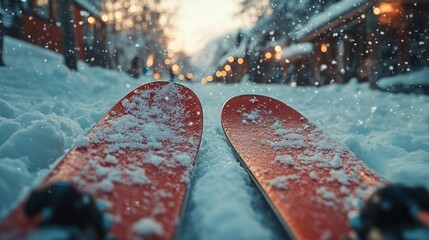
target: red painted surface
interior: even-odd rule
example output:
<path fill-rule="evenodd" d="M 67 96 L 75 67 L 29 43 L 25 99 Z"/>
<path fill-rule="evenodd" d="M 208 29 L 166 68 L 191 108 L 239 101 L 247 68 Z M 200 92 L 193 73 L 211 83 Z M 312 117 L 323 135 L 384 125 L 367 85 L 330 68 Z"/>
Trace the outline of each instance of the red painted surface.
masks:
<path fill-rule="evenodd" d="M 162 226 L 163 234 L 150 237 L 148 239 L 173 239 L 187 190 L 187 184 L 182 180 L 186 173 L 186 167 L 169 168 L 164 166 L 155 166 L 144 161 L 148 156 L 148 151 L 141 149 L 128 149 L 123 153 L 111 153 L 120 161 L 116 166 L 126 167 L 131 158 L 139 167 L 144 168 L 146 176 L 151 180 L 150 184 L 131 185 L 115 183 L 113 192 L 105 192 L 97 190 L 90 193 L 97 199 L 107 200 L 113 205 L 107 209 L 108 213 L 113 215 L 114 224 L 109 234 L 122 239 L 143 239 L 143 237 L 133 235 L 130 230 L 137 221 L 143 218 L 151 218 Z M 202 107 L 196 95 L 190 89 L 175 83 L 182 97 L 180 101 L 169 102 L 168 106 L 181 108 L 184 114 L 177 115 L 178 119 L 169 119 L 173 125 L 176 121 L 187 123 L 184 128 L 180 130 L 186 141 L 182 142 L 163 141 L 164 150 L 168 152 L 170 148 L 187 153 L 192 159 L 189 164 L 193 165 L 197 154 L 201 138 L 203 121 Z M 88 147 L 73 148 L 46 178 L 41 186 L 57 180 L 63 180 L 70 181 L 77 177 L 86 182 L 88 186 L 94 184 L 93 180 L 88 180 L 92 174 L 85 173 L 83 169 L 89 165 L 89 160 L 98 158 L 105 159 L 106 155 L 104 151 L 110 144 L 102 139 L 98 144 L 91 141 Z M 38 221 L 28 219 L 24 216 L 22 204 L 0 224 L 0 239 L 18 239 L 33 231 Z M 131 99 L 135 94 L 154 90 L 159 91 L 171 85 L 165 82 L 153 82 L 141 86 L 126 96 L 108 112 L 86 136 L 90 137 L 97 133 L 98 126 L 104 128 L 109 121 L 117 119 L 125 115 L 121 101 L 125 99 Z M 153 101 L 152 106 L 163 108 L 159 102 Z M 167 153 L 166 160 L 171 160 L 173 154 Z M 110 167 L 111 163 L 103 162 L 102 167 Z M 191 138 L 197 141 L 192 144 L 188 143 Z M 170 195 L 160 196 L 160 191 Z M 156 123 L 160 119 L 154 118 L 152 123 Z M 150 134 L 158 134 L 156 131 Z"/>
<path fill-rule="evenodd" d="M 298 239 L 341 239 L 350 231 L 347 214 L 349 210 L 353 209 L 352 200 L 362 200 L 365 191 L 379 185 L 382 180 L 371 170 L 348 150 L 329 137 L 299 113 L 285 104 L 274 99 L 261 96 L 246 95 L 233 98 L 226 102 L 222 110 L 222 124 L 227 138 L 251 176 L 255 181 L 279 217 L 289 234 Z M 283 130 L 290 130 L 304 138 L 304 146 L 292 148 L 285 147 L 273 148 L 269 141 L 281 143 L 282 137 L 274 126 L 276 122 L 281 124 Z M 330 162 L 335 156 L 340 156 L 342 164 L 340 168 L 324 168 L 319 165 L 324 161 Z M 331 176 L 331 170 L 347 172 L 348 176 L 348 184 L 343 184 Z M 331 149 L 316 150 L 316 146 L 310 142 L 316 140 L 328 140 Z M 289 165 L 275 160 L 277 156 L 292 156 L 293 164 Z M 279 187 L 273 184 L 272 180 L 284 176 L 284 187 Z M 316 161 L 309 163 L 304 163 L 301 156 L 313 157 Z M 328 195 L 322 196 L 328 192 L 336 195 L 331 200 Z M 318 152 L 322 154 L 319 162 L 317 156 Z M 251 119 L 258 115 L 253 124 Z M 252 117 L 247 117 L 253 113 Z"/>
<path fill-rule="evenodd" d="M 37 16 L 31 15 L 27 12 L 23 12 L 22 18 L 24 31 L 23 37 L 27 41 L 40 46 L 44 48 L 47 48 L 58 53 L 62 53 L 63 49 L 63 45 L 61 32 L 60 28 L 50 21 Z"/>
<path fill-rule="evenodd" d="M 60 26 L 56 25 L 55 20 L 51 19 L 45 19 L 34 14 L 31 14 L 27 12 L 23 12 L 23 16 L 22 17 L 24 32 L 23 36 L 25 40 L 32 43 L 51 50 L 61 54 L 63 53 L 63 43 L 62 34 Z M 73 19 L 75 38 L 75 43 L 77 51 L 76 54 L 77 58 L 83 60 L 85 59 L 85 55 L 84 34 L 83 25 L 86 20 L 87 19 L 81 16 L 81 12 L 86 10 L 81 7 L 81 6 L 74 2 L 73 1 L 72 9 L 73 9 L 72 13 Z"/>

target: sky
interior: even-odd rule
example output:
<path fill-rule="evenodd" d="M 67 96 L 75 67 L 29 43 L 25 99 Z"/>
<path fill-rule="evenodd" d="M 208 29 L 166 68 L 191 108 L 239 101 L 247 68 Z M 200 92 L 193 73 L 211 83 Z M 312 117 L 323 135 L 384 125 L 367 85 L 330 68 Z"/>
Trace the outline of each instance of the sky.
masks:
<path fill-rule="evenodd" d="M 187 53 L 192 54 L 197 52 L 207 44 L 212 39 L 220 35 L 243 26 L 251 24 L 243 18 L 238 16 L 240 0 L 181 0 L 179 5 L 175 0 L 170 0 L 173 5 L 178 5 L 179 8 L 177 14 L 174 24 L 176 24 L 174 33 L 170 48 L 174 51 L 184 50 Z"/>

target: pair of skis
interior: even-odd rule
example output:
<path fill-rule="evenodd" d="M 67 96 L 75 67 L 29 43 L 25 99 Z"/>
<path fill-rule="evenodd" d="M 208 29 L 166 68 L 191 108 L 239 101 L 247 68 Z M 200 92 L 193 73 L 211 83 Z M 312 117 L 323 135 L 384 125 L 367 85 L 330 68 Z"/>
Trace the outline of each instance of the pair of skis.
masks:
<path fill-rule="evenodd" d="M 0 239 L 24 239 L 39 234 L 40 229 L 61 225 L 76 227 L 67 216 L 63 216 L 66 208 L 75 208 L 90 219 L 98 222 L 90 238 L 105 239 L 109 235 L 119 239 L 173 239 L 180 220 L 194 163 L 199 149 L 203 126 L 203 110 L 197 96 L 189 89 L 179 84 L 163 82 L 154 82 L 142 85 L 127 95 L 105 114 L 87 135 L 87 139 L 74 148 L 60 161 L 26 202 L 21 204 L 4 219 L 0 226 Z M 227 138 L 242 164 L 266 198 L 291 238 L 304 239 L 339 239 L 348 235 L 351 229 L 347 215 L 364 199 L 366 192 L 386 183 L 380 177 L 359 160 L 346 148 L 329 137 L 299 113 L 285 104 L 269 97 L 250 95 L 245 95 L 232 98 L 226 102 L 221 113 L 222 125 Z M 111 226 L 109 231 L 105 221 L 96 214 L 90 214 L 95 201 L 104 207 Z M 80 232 L 89 232 L 86 228 L 77 224 Z M 86 219 L 76 219 L 82 223 Z"/>

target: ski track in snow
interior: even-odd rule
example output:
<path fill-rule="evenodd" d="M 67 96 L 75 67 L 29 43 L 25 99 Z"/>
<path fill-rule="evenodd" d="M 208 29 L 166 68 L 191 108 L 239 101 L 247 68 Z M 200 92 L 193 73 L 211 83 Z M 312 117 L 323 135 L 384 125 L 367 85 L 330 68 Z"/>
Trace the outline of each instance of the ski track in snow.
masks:
<path fill-rule="evenodd" d="M 203 140 L 197 160 L 182 231 L 183 238 L 202 239 L 279 239 L 283 237 L 271 212 L 228 146 L 220 125 L 220 110 L 224 101 L 238 94 L 253 93 L 271 96 L 292 106 L 336 140 L 344 144 L 360 159 L 390 181 L 429 187 L 429 134 L 429 97 L 422 95 L 391 94 L 370 90 L 368 85 L 352 81 L 346 85 L 336 85 L 319 88 L 294 88 L 272 85 L 258 85 L 243 83 L 236 85 L 213 85 L 187 84 L 200 97 L 204 110 L 204 125 Z M 64 66 L 62 56 L 6 37 L 4 57 L 7 66 L 0 68 L 0 194 L 0 216 L 4 216 L 21 196 L 47 173 L 50 165 L 60 158 L 75 144 L 84 144 L 84 136 L 91 126 L 101 118 L 106 111 L 124 95 L 140 84 L 151 80 L 145 77 L 135 80 L 122 73 L 115 72 L 79 63 L 79 73 L 70 71 Z M 329 194 L 321 188 L 320 193 Z M 288 161 L 279 157 L 279 161 Z"/>

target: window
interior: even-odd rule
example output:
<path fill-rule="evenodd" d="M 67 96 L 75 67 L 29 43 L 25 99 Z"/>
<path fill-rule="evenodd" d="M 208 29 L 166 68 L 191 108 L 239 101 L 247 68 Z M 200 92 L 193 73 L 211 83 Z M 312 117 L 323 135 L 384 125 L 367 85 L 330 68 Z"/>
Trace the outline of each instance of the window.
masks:
<path fill-rule="evenodd" d="M 39 16 L 48 19 L 50 18 L 50 11 L 49 0 L 33 0 L 33 11 Z"/>

